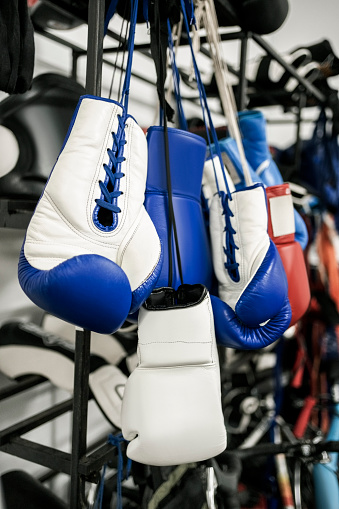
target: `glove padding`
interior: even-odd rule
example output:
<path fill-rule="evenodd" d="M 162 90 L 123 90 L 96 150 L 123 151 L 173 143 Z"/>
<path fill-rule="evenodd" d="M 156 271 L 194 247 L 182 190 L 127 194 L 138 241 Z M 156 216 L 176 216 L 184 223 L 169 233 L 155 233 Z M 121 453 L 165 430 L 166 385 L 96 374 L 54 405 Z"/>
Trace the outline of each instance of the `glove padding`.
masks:
<path fill-rule="evenodd" d="M 208 235 L 205 226 L 201 203 L 201 184 L 206 153 L 206 143 L 203 138 L 188 132 L 173 128 L 168 128 L 169 157 L 171 180 L 173 210 L 175 218 L 183 280 L 187 284 L 204 284 L 207 288 L 211 286 L 213 271 Z M 162 271 L 155 287 L 164 287 L 169 285 L 176 288 L 181 284 L 178 261 L 173 232 L 170 232 L 166 167 L 164 132 L 164 127 L 153 126 L 147 130 L 148 156 L 148 167 L 145 197 L 145 207 L 155 226 L 163 247 L 164 259 Z M 168 238 L 172 234 L 172 245 L 173 275 L 172 282 L 169 284 L 169 265 Z"/>
<path fill-rule="evenodd" d="M 290 305 L 287 296 L 278 314 L 261 326 L 253 327 L 249 327 L 242 323 L 232 309 L 224 302 L 216 296 L 211 296 L 215 326 L 215 332 L 218 344 L 228 347 L 237 349 L 250 350 L 260 349 L 270 345 L 280 338 L 288 327 L 292 316 Z"/>
<path fill-rule="evenodd" d="M 127 448 L 127 456 L 133 460 L 146 464 L 159 466 L 174 465 L 204 460 L 220 454 L 226 448 L 226 433 L 221 404 L 221 396 L 219 363 L 214 331 L 214 323 L 209 293 L 205 287 L 198 285 L 180 285 L 177 291 L 171 288 L 161 288 L 154 290 L 139 312 L 139 341 L 138 348 L 139 364 L 127 380 L 122 405 L 122 431 L 124 438 L 130 442 Z"/>
<path fill-rule="evenodd" d="M 217 193 L 212 200 L 210 210 L 210 232 L 214 269 L 219 284 L 218 293 L 219 297 L 233 309 L 241 322 L 250 327 L 255 327 L 277 315 L 284 304 L 287 294 L 287 282 L 285 272 L 277 250 L 267 233 L 267 214 L 265 192 L 262 184 L 256 184 L 251 187 L 232 193 L 230 199 L 226 193 L 221 193 L 221 198 Z"/>
<path fill-rule="evenodd" d="M 120 327 L 129 313 L 136 311 L 151 292 L 160 274 L 162 262 L 161 244 L 154 226 L 143 205 L 147 170 L 147 147 L 144 134 L 136 122 L 118 102 L 90 96 L 83 96 L 80 100 L 63 147 L 29 225 L 20 256 L 19 267 L 19 281 L 23 290 L 33 302 L 48 312 L 75 325 L 100 333 L 112 333 Z"/>

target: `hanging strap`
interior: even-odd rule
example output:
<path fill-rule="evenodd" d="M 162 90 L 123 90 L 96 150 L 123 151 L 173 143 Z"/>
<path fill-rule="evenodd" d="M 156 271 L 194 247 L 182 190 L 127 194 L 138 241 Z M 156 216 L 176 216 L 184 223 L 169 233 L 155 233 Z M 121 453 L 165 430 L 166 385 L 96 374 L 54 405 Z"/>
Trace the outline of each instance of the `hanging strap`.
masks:
<path fill-rule="evenodd" d="M 219 33 L 219 27 L 215 7 L 213 0 L 200 0 L 198 4 L 201 6 L 201 14 L 214 65 L 216 81 L 223 110 L 226 118 L 228 122 L 228 126 L 231 137 L 235 139 L 237 146 L 246 185 L 250 187 L 253 183 L 244 151 L 240 132 L 237 117 L 237 110 L 233 90 L 230 81 L 230 77 L 226 62 L 222 54 L 222 45 Z"/>
<path fill-rule="evenodd" d="M 120 102 L 125 107 L 126 113 L 128 109 L 128 104 L 130 87 L 131 73 L 133 57 L 134 47 L 135 33 L 137 17 L 138 9 L 138 0 L 130 0 L 131 4 L 131 17 L 129 27 L 129 31 L 127 48 L 128 56 L 123 87 L 122 92 L 122 96 Z M 105 20 L 104 33 L 105 35 L 107 32 L 108 24 L 111 19 L 116 11 L 117 5 L 119 0 L 112 0 L 108 8 Z M 143 1 L 148 3 L 148 0 Z"/>
<path fill-rule="evenodd" d="M 172 242 L 172 231 L 173 233 L 178 267 L 181 284 L 183 284 L 183 277 L 181 259 L 174 211 L 171 178 L 168 134 L 167 119 L 167 115 L 163 113 L 164 133 L 165 159 L 166 169 L 166 177 L 168 196 L 168 212 L 169 216 L 168 239 L 169 272 L 168 277 L 168 285 L 172 287 L 173 279 L 173 265 Z M 161 35 L 161 23 L 160 8 L 159 4 L 160 0 L 155 0 L 154 5 L 154 21 L 153 34 L 161 43 L 158 47 L 158 53 L 157 57 L 159 74 L 158 79 L 158 91 L 161 109 L 165 112 L 168 104 L 165 99 L 165 89 L 164 89 L 166 65 L 167 37 L 166 33 L 166 51 L 164 51 L 164 47 L 160 47 L 164 44 L 164 40 Z M 152 50 L 155 51 L 155 45 Z"/>
<path fill-rule="evenodd" d="M 183 16 L 185 29 L 186 29 L 192 60 L 198 88 L 200 104 L 202 109 L 203 118 L 206 129 L 207 138 L 210 151 L 212 155 L 212 143 L 210 133 L 211 133 L 217 156 L 218 156 L 228 198 L 232 200 L 231 194 L 226 176 L 219 143 L 208 105 L 206 93 L 197 64 L 193 48 L 187 16 L 184 0 L 180 0 Z M 215 179 L 219 196 L 221 194 L 219 189 L 218 180 L 213 158 L 212 157 Z"/>
<path fill-rule="evenodd" d="M 133 57 L 134 49 L 134 45 L 136 24 L 138 7 L 138 0 L 131 0 L 131 18 L 129 31 L 128 46 L 127 50 L 128 52 L 128 56 L 126 68 L 125 73 L 125 78 L 122 93 L 121 102 L 125 108 L 126 112 L 128 109 L 128 104 L 130 87 L 131 73 Z"/>
<path fill-rule="evenodd" d="M 104 24 L 104 37 L 107 33 L 108 27 L 110 21 L 116 12 L 119 1 L 120 0 L 111 0 L 106 13 Z M 148 27 L 148 6 L 149 0 L 143 0 L 143 15 Z M 126 2 L 126 0 L 123 1 Z"/>
<path fill-rule="evenodd" d="M 175 51 L 173 40 L 171 27 L 169 19 L 167 20 L 168 36 L 169 58 L 172 71 L 172 78 L 173 90 L 177 106 L 178 114 L 178 122 L 181 129 L 187 131 L 188 129 L 187 121 L 184 112 L 181 98 L 180 89 L 180 75 L 176 64 Z M 177 25 L 177 43 L 180 37 L 181 28 L 182 22 Z M 172 87 L 168 87 L 168 93 L 170 93 Z"/>
<path fill-rule="evenodd" d="M 150 31 L 151 37 L 150 45 L 151 49 L 151 54 L 155 64 L 157 80 L 157 91 L 160 104 L 168 120 L 172 122 L 174 114 L 174 110 L 166 100 L 165 97 L 165 85 L 167 61 L 168 34 L 167 29 L 167 20 L 166 11 L 167 7 L 166 2 L 161 2 L 162 13 L 160 11 L 160 7 L 155 1 L 153 4 L 153 13 L 154 19 L 151 25 Z"/>

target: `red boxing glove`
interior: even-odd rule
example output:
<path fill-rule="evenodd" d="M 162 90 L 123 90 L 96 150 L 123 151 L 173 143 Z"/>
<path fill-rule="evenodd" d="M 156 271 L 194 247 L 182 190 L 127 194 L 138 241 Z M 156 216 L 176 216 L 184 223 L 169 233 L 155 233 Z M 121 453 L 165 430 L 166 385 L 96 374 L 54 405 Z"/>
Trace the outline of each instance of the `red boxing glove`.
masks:
<path fill-rule="evenodd" d="M 294 325 L 304 314 L 308 309 L 310 301 L 310 289 L 303 252 L 299 243 L 295 241 L 295 228 L 293 204 L 290 188 L 288 183 L 267 187 L 266 190 L 268 214 L 268 234 L 275 244 L 281 257 L 288 281 L 288 296 L 292 311 L 292 318 L 289 326 Z"/>

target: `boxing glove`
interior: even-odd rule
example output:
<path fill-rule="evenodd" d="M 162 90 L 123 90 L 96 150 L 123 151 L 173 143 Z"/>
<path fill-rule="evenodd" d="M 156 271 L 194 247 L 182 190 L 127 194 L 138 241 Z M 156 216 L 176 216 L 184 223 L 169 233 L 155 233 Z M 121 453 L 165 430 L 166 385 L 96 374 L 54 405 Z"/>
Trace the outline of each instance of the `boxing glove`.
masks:
<path fill-rule="evenodd" d="M 188 132 L 173 128 L 168 128 L 169 155 L 173 206 L 176 224 L 183 279 L 186 284 L 193 284 L 200 283 L 210 288 L 213 273 L 208 234 L 206 230 L 201 203 L 201 188 L 203 171 L 206 152 L 206 143 L 203 138 Z M 162 243 L 164 254 L 164 260 L 160 276 L 155 287 L 164 287 L 169 285 L 169 263 L 168 240 L 169 231 L 168 208 L 168 196 L 164 139 L 164 128 L 156 126 L 148 129 L 147 133 L 148 153 L 148 168 L 145 197 L 145 207 L 155 226 Z M 179 275 L 177 254 L 172 233 L 173 279 L 170 286 L 177 288 L 181 283 Z"/>
<path fill-rule="evenodd" d="M 311 296 L 308 277 L 303 252 L 299 243 L 295 241 L 295 229 L 292 198 L 288 182 L 280 185 L 267 187 L 266 190 L 268 213 L 268 234 L 275 244 L 281 257 L 287 278 L 288 284 L 288 296 L 292 312 L 292 316 L 290 326 L 295 324 L 304 314 L 307 310 L 309 305 Z"/>
<path fill-rule="evenodd" d="M 283 179 L 279 169 L 272 157 L 268 146 L 266 134 L 266 123 L 264 115 L 261 111 L 252 110 L 250 111 L 243 111 L 238 113 L 239 125 L 242 136 L 242 141 L 246 158 L 254 171 L 266 187 L 283 184 Z M 308 232 L 304 221 L 298 212 L 294 208 L 295 222 L 295 240 L 299 243 L 304 250 L 308 242 Z"/>
<path fill-rule="evenodd" d="M 255 327 L 272 318 L 278 313 L 284 304 L 287 294 L 287 282 L 285 272 L 277 250 L 267 233 L 267 214 L 265 192 L 262 184 L 254 184 L 253 186 L 228 194 L 221 191 L 220 195 L 216 194 L 212 199 L 210 210 L 210 233 L 214 271 L 218 282 L 218 296 L 234 310 L 238 318 L 247 326 Z"/>
<path fill-rule="evenodd" d="M 154 290 L 139 312 L 139 337 L 138 348 L 139 364 L 127 380 L 123 398 L 121 419 L 123 437 L 128 440 L 127 457 L 144 464 L 161 466 L 174 465 L 205 460 L 222 452 L 226 446 L 226 433 L 222 411 L 219 364 L 214 331 L 213 316 L 209 294 L 205 286 L 198 285 L 180 285 L 176 291 L 172 288 L 161 288 Z"/>
<path fill-rule="evenodd" d="M 283 179 L 268 150 L 267 143 L 256 146 L 256 142 L 253 142 L 254 151 L 251 150 L 252 146 L 243 139 L 243 143 L 246 157 L 251 178 L 253 182 L 262 182 L 265 186 L 283 183 Z M 244 177 L 238 150 L 235 140 L 232 138 L 226 138 L 219 141 L 223 160 L 228 170 L 237 190 L 245 187 Z M 308 241 L 308 235 L 306 226 L 300 214 L 294 209 L 295 222 L 296 226 L 296 239 L 301 245 L 304 250 Z M 262 163 L 257 172 L 253 170 L 251 164 L 256 164 L 259 159 Z M 247 119 L 243 115 L 242 122 L 245 125 Z M 265 153 L 261 152 L 260 148 L 265 148 Z M 211 149 L 215 150 L 213 145 Z M 253 113 L 251 112 L 242 112 L 245 113 Z M 267 156 L 269 158 L 262 159 Z M 245 131 L 244 126 L 242 131 Z"/>
<path fill-rule="evenodd" d="M 78 326 L 100 333 L 112 333 L 120 327 L 128 315 L 138 309 L 151 292 L 161 271 L 162 253 L 160 241 L 155 228 L 143 204 L 144 200 L 147 168 L 147 145 L 143 131 L 120 103 L 92 96 L 82 96 L 74 115 L 66 140 L 28 227 L 19 260 L 19 281 L 23 290 L 34 303 L 53 315 Z"/>
<path fill-rule="evenodd" d="M 211 295 L 211 301 L 214 315 L 215 331 L 217 343 L 226 347 L 244 350 L 255 350 L 263 348 L 270 345 L 279 339 L 289 326 L 291 319 L 291 308 L 287 296 L 280 310 L 276 315 L 266 322 L 256 327 L 249 327 L 242 322 L 231 307 L 217 296 Z"/>

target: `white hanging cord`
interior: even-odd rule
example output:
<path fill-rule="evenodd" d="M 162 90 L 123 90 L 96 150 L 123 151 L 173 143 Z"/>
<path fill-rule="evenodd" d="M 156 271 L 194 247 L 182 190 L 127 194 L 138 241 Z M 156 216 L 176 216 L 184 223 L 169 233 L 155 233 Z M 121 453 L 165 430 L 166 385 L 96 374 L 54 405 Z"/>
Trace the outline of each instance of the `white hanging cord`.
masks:
<path fill-rule="evenodd" d="M 215 71 L 215 75 L 223 110 L 228 123 L 230 135 L 235 139 L 237 146 L 246 186 L 251 186 L 253 183 L 249 170 L 242 143 L 236 112 L 237 110 L 233 90 L 231 85 L 229 72 L 225 61 L 222 55 L 222 48 L 217 17 L 213 0 L 196 0 L 195 5 L 198 12 L 202 11 L 203 24 L 206 31 L 207 40 L 209 44 Z"/>
<path fill-rule="evenodd" d="M 167 70 L 166 83 L 167 81 L 165 88 L 166 92 L 165 97 L 166 100 L 169 104 L 171 101 L 173 96 L 174 86 L 174 82 L 172 74 L 171 63 L 171 57 L 168 51 L 167 58 Z M 180 20 L 172 29 L 172 37 L 174 42 L 175 40 L 174 47 L 174 53 L 176 57 L 181 37 L 183 20 L 182 16 L 181 14 Z"/>

